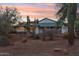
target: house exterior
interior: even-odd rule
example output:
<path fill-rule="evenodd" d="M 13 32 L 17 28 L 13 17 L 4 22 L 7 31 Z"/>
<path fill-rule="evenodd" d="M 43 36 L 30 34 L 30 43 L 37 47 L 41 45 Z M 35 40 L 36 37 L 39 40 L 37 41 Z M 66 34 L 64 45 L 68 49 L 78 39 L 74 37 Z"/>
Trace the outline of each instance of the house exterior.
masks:
<path fill-rule="evenodd" d="M 41 33 L 48 30 L 55 28 L 56 24 L 56 21 L 46 18 L 45 18 L 41 20 L 40 20 L 37 25 L 36 32 L 36 34 Z"/>
<path fill-rule="evenodd" d="M 20 23 L 14 26 L 16 32 L 27 32 L 27 23 L 25 22 L 18 22 Z M 30 31 L 32 32 L 33 29 L 34 31 L 34 22 L 32 22 L 34 21 L 30 22 Z"/>
<path fill-rule="evenodd" d="M 26 31 L 25 27 L 25 23 L 19 23 L 18 25 L 14 26 L 16 32 L 25 32 Z"/>
<path fill-rule="evenodd" d="M 41 20 L 36 23 L 34 21 L 30 22 L 30 30 L 31 32 L 35 32 L 36 34 L 41 33 L 44 31 L 49 30 L 55 28 L 56 24 L 56 21 L 46 18 L 45 18 Z M 24 27 L 27 27 L 27 23 L 21 23 L 16 26 L 15 27 L 16 31 L 17 31 L 20 32 L 18 31 L 24 32 L 22 31 L 26 31 L 28 30 Z"/>
<path fill-rule="evenodd" d="M 46 18 L 43 19 L 38 22 L 38 26 L 39 28 L 50 29 L 54 28 L 56 25 L 56 21 Z"/>
<path fill-rule="evenodd" d="M 61 33 L 68 33 L 68 25 L 67 24 L 63 24 L 61 31 Z"/>

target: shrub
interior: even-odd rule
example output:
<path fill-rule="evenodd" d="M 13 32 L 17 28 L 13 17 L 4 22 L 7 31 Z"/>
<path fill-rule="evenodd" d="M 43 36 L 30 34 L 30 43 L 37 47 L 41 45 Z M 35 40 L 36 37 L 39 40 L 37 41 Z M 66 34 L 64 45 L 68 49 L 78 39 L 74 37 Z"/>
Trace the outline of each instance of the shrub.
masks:
<path fill-rule="evenodd" d="M 63 36 L 64 34 L 63 38 L 68 39 L 69 35 L 68 36 L 68 32 L 63 33 Z"/>
<path fill-rule="evenodd" d="M 0 36 L 0 46 L 6 46 L 10 45 L 9 39 L 8 38 L 4 36 Z"/>

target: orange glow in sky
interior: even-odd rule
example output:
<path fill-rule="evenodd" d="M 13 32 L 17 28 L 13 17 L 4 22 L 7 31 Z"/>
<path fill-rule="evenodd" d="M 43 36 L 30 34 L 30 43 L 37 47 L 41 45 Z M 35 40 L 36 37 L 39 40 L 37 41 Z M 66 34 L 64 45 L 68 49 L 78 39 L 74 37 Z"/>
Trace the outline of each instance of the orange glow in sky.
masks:
<path fill-rule="evenodd" d="M 32 18 L 50 18 L 54 19 L 52 18 L 56 19 L 56 15 L 55 15 L 58 10 L 56 6 L 56 4 L 48 3 L 2 3 L 1 5 L 5 7 L 6 6 L 11 7 L 12 6 L 18 8 L 16 9 L 20 12 L 20 16 L 21 15 L 24 17 L 28 16 L 27 15 L 31 17 Z"/>

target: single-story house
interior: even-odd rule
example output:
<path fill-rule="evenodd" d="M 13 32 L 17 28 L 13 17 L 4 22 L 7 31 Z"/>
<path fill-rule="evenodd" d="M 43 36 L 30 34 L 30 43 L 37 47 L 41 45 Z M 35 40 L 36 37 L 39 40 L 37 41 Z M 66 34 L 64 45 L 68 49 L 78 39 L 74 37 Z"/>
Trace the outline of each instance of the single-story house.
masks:
<path fill-rule="evenodd" d="M 15 25 L 14 28 L 16 32 L 27 32 L 27 28 L 25 27 L 27 27 L 27 23 L 25 22 L 19 22 L 19 24 Z M 34 30 L 34 22 L 32 22 L 34 21 L 30 22 L 30 31 Z"/>
<path fill-rule="evenodd" d="M 56 25 L 56 21 L 46 18 L 43 19 L 39 21 L 38 22 L 35 26 L 35 24 L 32 20 L 32 22 L 30 22 L 31 27 L 30 25 L 30 30 L 31 32 L 35 31 L 37 33 L 42 32 L 44 30 L 48 30 L 53 29 Z M 17 32 L 22 31 L 20 32 L 24 31 L 28 31 L 27 30 L 25 27 L 28 25 L 25 23 L 21 23 L 19 24 L 15 26 L 14 26 Z"/>
<path fill-rule="evenodd" d="M 43 31 L 49 30 L 55 28 L 56 24 L 56 21 L 46 18 L 43 19 L 39 21 L 38 22 L 36 30 L 37 35 L 39 33 L 45 32 Z"/>
<path fill-rule="evenodd" d="M 16 32 L 25 32 L 26 31 L 25 26 L 26 26 L 25 23 L 20 23 L 15 26 L 14 27 Z"/>
<path fill-rule="evenodd" d="M 40 28 L 51 29 L 55 27 L 56 25 L 56 21 L 46 18 L 43 19 L 38 22 L 38 27 Z"/>
<path fill-rule="evenodd" d="M 61 33 L 67 33 L 68 31 L 68 24 L 64 23 L 63 24 L 61 28 Z"/>

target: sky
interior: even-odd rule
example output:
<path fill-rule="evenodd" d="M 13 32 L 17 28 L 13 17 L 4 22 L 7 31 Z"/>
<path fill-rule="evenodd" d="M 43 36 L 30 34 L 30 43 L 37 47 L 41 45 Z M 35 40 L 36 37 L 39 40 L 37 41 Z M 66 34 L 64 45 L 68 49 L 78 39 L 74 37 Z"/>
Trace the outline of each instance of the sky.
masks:
<path fill-rule="evenodd" d="M 22 17 L 23 21 L 27 21 L 26 17 L 29 16 L 32 22 L 33 21 L 36 19 L 39 19 L 40 20 L 44 18 L 48 18 L 54 20 L 58 20 L 58 18 L 56 14 L 60 8 L 57 3 L 0 3 L 1 6 L 6 7 L 4 6 L 13 7 L 17 8 L 18 12 L 20 12 L 20 14 Z M 78 3 L 78 8 L 77 12 L 79 13 L 79 5 Z"/>
<path fill-rule="evenodd" d="M 58 10 L 58 8 L 56 4 L 55 3 L 51 4 L 53 3 L 0 3 L 0 5 L 5 6 L 12 7 L 16 7 L 17 9 L 20 13 L 20 16 L 21 14 L 24 20 L 26 17 L 26 16 L 30 16 L 31 20 L 34 20 L 36 18 L 40 19 L 44 18 L 48 18 L 56 20 L 57 16 L 56 18 L 56 13 Z"/>

